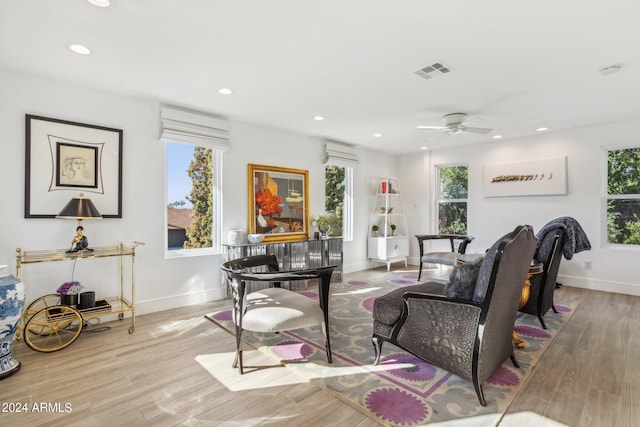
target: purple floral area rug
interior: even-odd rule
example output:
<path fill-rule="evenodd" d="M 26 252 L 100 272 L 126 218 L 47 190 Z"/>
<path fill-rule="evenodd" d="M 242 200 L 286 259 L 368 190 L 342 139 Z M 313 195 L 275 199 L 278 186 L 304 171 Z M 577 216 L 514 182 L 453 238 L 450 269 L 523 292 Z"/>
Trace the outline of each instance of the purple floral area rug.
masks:
<path fill-rule="evenodd" d="M 324 340 L 320 328 L 309 328 L 273 334 L 245 332 L 245 342 L 266 353 L 380 423 L 389 426 L 414 426 L 456 420 L 455 425 L 495 425 L 517 395 L 533 368 L 564 323 L 571 317 L 577 304 L 572 305 L 556 302 L 557 314 L 550 310 L 545 317 L 546 330 L 541 328 L 536 316 L 518 313 L 515 330 L 525 343 L 525 348 L 514 351 L 521 368 L 515 368 L 508 359 L 483 385 L 487 406 L 479 405 L 472 383 L 449 373 L 417 358 L 388 343 L 384 343 L 381 363 L 373 366 L 374 352 L 371 340 L 373 323 L 372 316 L 373 300 L 399 287 L 417 284 L 417 275 L 390 272 L 368 280 L 356 280 L 332 284 L 329 306 L 333 363 L 328 365 L 324 349 Z M 233 328 L 230 310 L 206 314 L 207 318 L 232 334 Z M 308 297 L 317 298 L 315 291 L 304 291 Z"/>

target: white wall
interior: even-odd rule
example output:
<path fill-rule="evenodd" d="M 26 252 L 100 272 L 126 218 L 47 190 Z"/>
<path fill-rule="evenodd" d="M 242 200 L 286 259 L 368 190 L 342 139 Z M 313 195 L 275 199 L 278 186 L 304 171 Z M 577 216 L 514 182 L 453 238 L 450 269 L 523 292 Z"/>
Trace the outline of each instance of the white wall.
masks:
<path fill-rule="evenodd" d="M 604 248 L 600 236 L 600 169 L 602 145 L 638 143 L 633 137 L 640 123 L 635 121 L 490 144 L 396 157 L 357 147 L 360 163 L 354 175 L 354 240 L 344 244 L 344 271 L 349 272 L 369 268 L 366 246 L 369 225 L 366 221 L 380 176 L 392 176 L 400 179 L 410 235 L 431 232 L 433 164 L 468 162 L 470 177 L 469 232 L 477 237 L 469 251 L 482 250 L 518 223 L 528 223 L 538 229 L 553 217 L 568 215 L 578 219 L 589 235 L 593 250 L 575 255 L 573 261 L 561 263 L 561 280 L 566 284 L 640 295 L 638 250 Z M 224 294 L 218 267 L 223 258 L 219 255 L 172 259 L 164 259 L 164 149 L 159 140 L 159 104 L 157 100 L 130 97 L 0 70 L 0 126 L 2 130 L 0 183 L 3 193 L 0 215 L 0 263 L 15 268 L 15 248 L 30 250 L 67 247 L 74 234 L 75 222 L 66 220 L 24 218 L 24 191 L 25 113 L 116 128 L 124 129 L 123 218 L 88 222 L 85 227 L 91 246 L 111 245 L 119 242 L 144 241 L 146 245 L 138 249 L 136 260 L 136 301 L 138 314 L 221 298 Z M 247 163 L 257 163 L 309 170 L 311 214 L 322 212 L 324 203 L 323 139 L 231 120 L 230 127 L 233 149 L 224 155 L 223 177 L 224 193 L 223 241 L 229 229 L 247 227 Z M 489 199 L 482 196 L 482 164 L 505 163 L 522 159 L 541 159 L 559 156 L 568 156 L 569 194 L 565 196 L 498 198 Z M 56 290 L 60 283 L 70 279 L 72 262 L 31 265 L 24 267 L 22 276 L 27 286 L 29 300 Z M 81 261 L 76 265 L 75 278 L 82 281 L 87 290 L 96 290 L 98 295 L 115 294 L 116 268 L 114 260 Z M 417 243 L 411 241 L 412 261 L 417 264 Z M 593 270 L 583 270 L 584 260 L 593 261 Z"/>
<path fill-rule="evenodd" d="M 469 176 L 468 233 L 476 237 L 467 252 L 481 252 L 492 244 L 499 237 L 519 224 L 531 224 L 537 231 L 551 219 L 562 216 L 571 216 L 578 220 L 590 239 L 592 250 L 575 254 L 572 260 L 562 259 L 559 282 L 569 285 L 635 295 L 640 295 L 640 267 L 638 263 L 640 252 L 639 248 L 607 248 L 602 237 L 603 216 L 601 212 L 601 176 L 607 171 L 602 171 L 602 146 L 638 143 L 636 135 L 640 120 L 619 123 L 538 135 L 531 137 L 498 142 L 480 146 L 468 146 L 425 153 L 420 159 L 416 156 L 402 156 L 399 160 L 401 179 L 410 186 L 405 185 L 404 194 L 411 194 L 417 201 L 417 216 L 409 217 L 412 234 L 436 232 L 434 216 L 433 185 L 435 165 L 456 163 L 469 164 Z M 506 163 L 554 158 L 567 156 L 568 162 L 568 195 L 551 196 L 484 198 L 482 186 L 482 167 L 486 164 Z M 418 245 L 413 241 L 411 258 L 414 263 L 418 261 Z M 592 261 L 593 270 L 585 270 L 584 265 L 587 260 Z M 426 197 L 418 198 L 419 193 Z"/>
<path fill-rule="evenodd" d="M 159 100 L 137 98 L 98 91 L 60 82 L 0 70 L 0 127 L 3 131 L 0 147 L 2 162 L 0 169 L 0 186 L 3 192 L 0 213 L 0 264 L 8 264 L 15 272 L 15 248 L 31 250 L 67 247 L 74 234 L 76 223 L 64 219 L 24 219 L 25 134 L 25 113 L 115 128 L 124 129 L 123 168 L 123 218 L 87 222 L 84 227 L 91 246 L 109 245 L 136 240 L 146 242 L 136 254 L 136 306 L 139 314 L 221 298 L 225 294 L 218 267 L 222 260 L 220 255 L 164 259 L 164 146 L 159 140 Z M 309 170 L 311 215 L 323 212 L 324 190 L 323 140 L 262 126 L 230 121 L 230 132 L 233 148 L 223 156 L 223 242 L 230 228 L 247 228 L 247 163 L 255 163 Z M 395 175 L 395 157 L 372 151 L 357 149 L 361 164 L 355 172 L 354 202 L 356 218 L 367 218 L 374 184 L 379 175 Z M 27 286 L 28 300 L 54 292 L 61 283 L 70 279 L 73 262 L 31 264 L 24 267 L 22 277 Z M 74 279 L 82 281 L 86 290 L 95 290 L 98 297 L 115 295 L 117 276 L 115 259 L 77 262 Z M 344 242 L 344 268 L 346 272 L 367 268 L 366 239 L 368 225 L 356 220 L 354 242 Z"/>

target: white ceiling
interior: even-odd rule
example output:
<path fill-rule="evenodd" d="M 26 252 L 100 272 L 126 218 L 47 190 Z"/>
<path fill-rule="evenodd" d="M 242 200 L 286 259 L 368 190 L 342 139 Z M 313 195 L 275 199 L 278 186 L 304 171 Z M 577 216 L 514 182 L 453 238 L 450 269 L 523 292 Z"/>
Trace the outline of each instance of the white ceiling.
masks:
<path fill-rule="evenodd" d="M 640 117 L 640 1 L 634 0 L 322 0 L 112 0 L 110 8 L 97 8 L 82 0 L 1 0 L 0 5 L 0 67 L 219 114 L 235 119 L 358 145 L 395 154 L 418 152 L 423 145 L 433 149 L 454 145 L 493 142 L 492 135 L 501 134 L 505 139 L 534 134 L 539 126 L 550 127 L 549 132 Z M 415 129 L 419 125 L 441 125 L 444 113 L 465 112 L 474 119 L 468 125 L 495 129 L 487 135 L 446 135 L 428 142 L 440 132 Z M 454 71 L 426 81 L 414 71 L 440 61 Z M 72 43 L 81 43 L 93 50 L 90 56 L 75 55 L 67 48 Z M 620 72 L 601 77 L 599 69 L 615 64 L 621 65 Z M 224 86 L 234 90 L 234 95 L 224 96 L 217 91 Z M 323 121 L 312 120 L 317 114 L 327 118 Z"/>

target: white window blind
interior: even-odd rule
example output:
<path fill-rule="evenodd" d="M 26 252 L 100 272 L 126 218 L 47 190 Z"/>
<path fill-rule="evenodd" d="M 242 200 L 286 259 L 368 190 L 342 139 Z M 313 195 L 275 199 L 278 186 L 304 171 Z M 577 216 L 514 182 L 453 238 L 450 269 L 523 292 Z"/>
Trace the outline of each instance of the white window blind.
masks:
<path fill-rule="evenodd" d="M 161 140 L 164 142 L 186 142 L 194 144 L 206 146 L 216 150 L 227 151 L 231 148 L 227 121 L 223 118 L 209 114 L 166 105 L 161 107 Z"/>
<path fill-rule="evenodd" d="M 359 161 L 358 160 L 357 155 L 353 146 L 327 141 L 325 142 L 325 155 L 324 164 L 353 168 L 357 167 Z"/>

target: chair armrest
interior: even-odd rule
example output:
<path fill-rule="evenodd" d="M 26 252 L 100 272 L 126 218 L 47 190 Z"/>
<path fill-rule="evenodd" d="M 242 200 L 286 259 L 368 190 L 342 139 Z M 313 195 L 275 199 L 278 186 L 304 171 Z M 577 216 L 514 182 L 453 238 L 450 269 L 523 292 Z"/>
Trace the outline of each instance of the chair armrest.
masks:
<path fill-rule="evenodd" d="M 458 253 L 461 254 L 465 254 L 467 245 L 475 238 L 472 236 L 463 236 L 462 238 L 461 236 L 461 241 L 458 248 Z"/>
<path fill-rule="evenodd" d="M 424 292 L 407 292 L 403 294 L 403 299 L 405 302 L 410 299 L 421 299 L 439 301 L 443 302 L 474 306 L 480 308 L 481 304 L 471 300 L 459 299 L 455 298 L 451 298 L 444 295 L 426 293 Z"/>
<path fill-rule="evenodd" d="M 233 277 L 238 285 L 238 291 L 237 298 L 234 293 L 234 298 L 243 299 L 245 294 L 245 281 L 251 281 L 274 282 L 278 283 L 283 281 L 298 280 L 320 279 L 319 284 L 319 304 L 324 313 L 325 321 L 328 321 L 328 313 L 329 291 L 332 274 L 337 265 L 328 266 L 309 269 L 285 271 L 263 272 L 254 272 L 239 270 L 230 270 L 226 267 L 222 267 L 223 270 Z"/>
<path fill-rule="evenodd" d="M 415 292 L 408 292 L 403 295 L 404 310 L 402 316 L 392 331 L 392 336 L 401 346 L 425 360 L 459 376 L 470 378 L 472 371 L 472 357 L 478 331 L 478 327 L 482 310 L 480 305 L 472 301 L 466 301 L 451 299 L 444 296 Z"/>
<path fill-rule="evenodd" d="M 420 250 L 420 256 L 424 255 L 424 240 L 435 240 L 448 239 L 450 243 L 451 248 L 451 252 L 454 252 L 454 240 L 461 240 L 458 252 L 461 253 L 465 253 L 466 248 L 467 244 L 471 242 L 475 237 L 467 235 L 447 234 L 443 235 L 437 234 L 439 235 L 415 235 L 418 241 Z"/>

